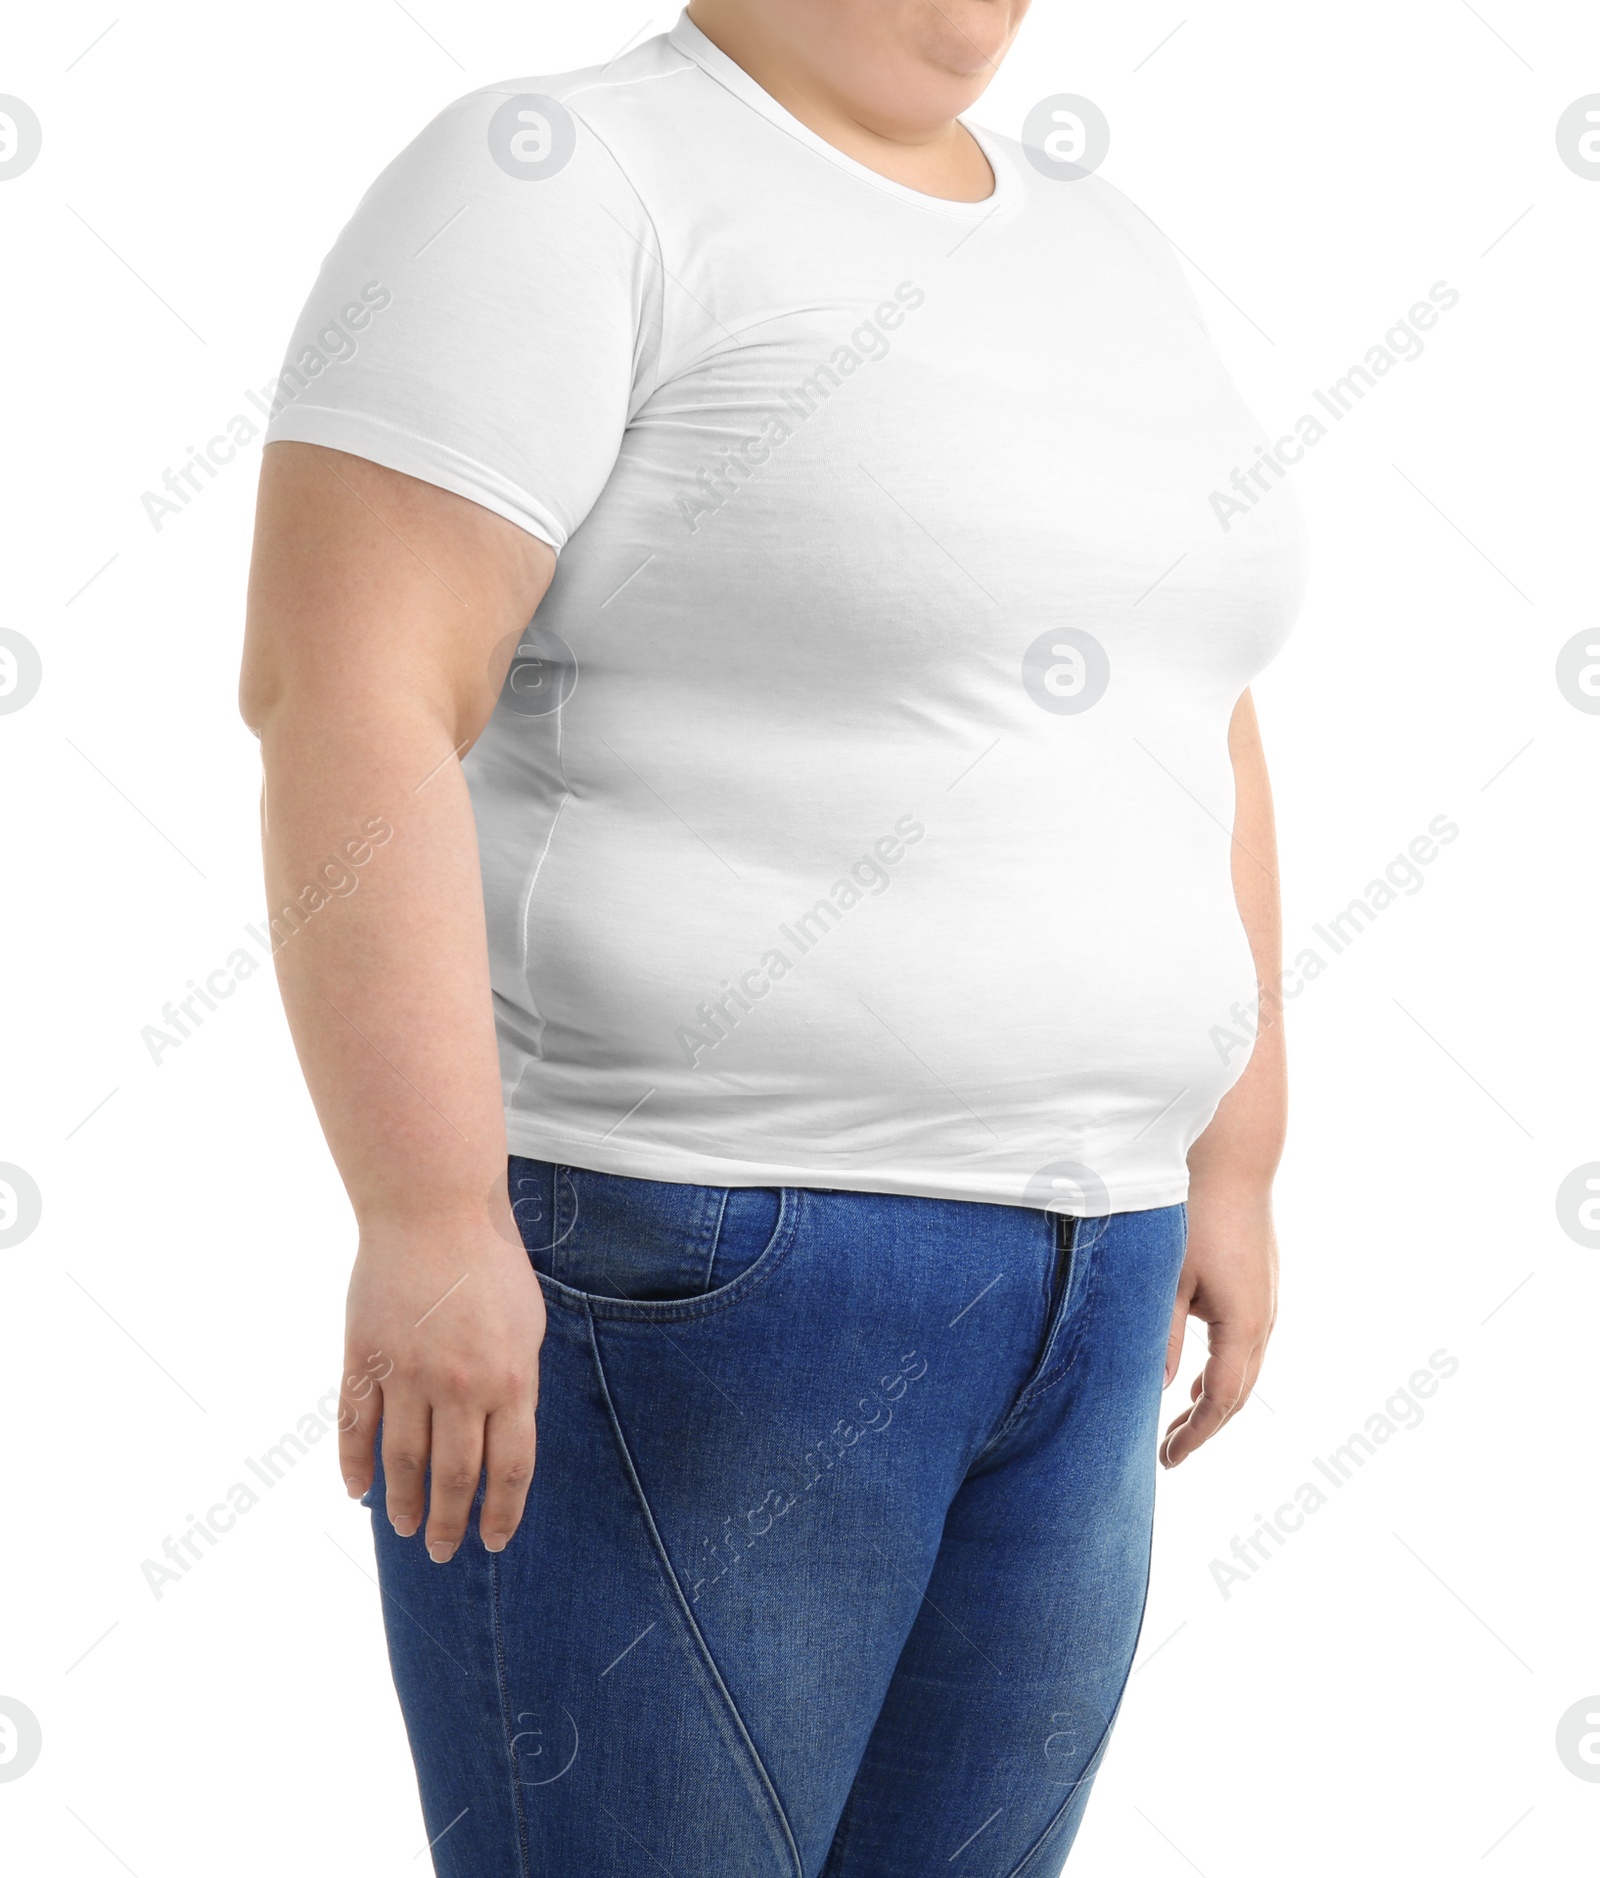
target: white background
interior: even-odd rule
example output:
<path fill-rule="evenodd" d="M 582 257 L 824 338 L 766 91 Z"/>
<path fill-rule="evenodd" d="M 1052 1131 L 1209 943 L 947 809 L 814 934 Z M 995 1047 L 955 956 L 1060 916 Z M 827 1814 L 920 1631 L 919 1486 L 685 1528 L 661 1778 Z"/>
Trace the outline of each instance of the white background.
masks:
<path fill-rule="evenodd" d="M 1280 804 L 1290 953 L 1441 814 L 1461 835 L 1291 1007 L 1296 1103 L 1281 1191 L 1284 1309 L 1256 1406 L 1160 1489 L 1155 1577 L 1139 1667 L 1070 1869 L 1085 1878 L 1565 1874 L 1594 1868 L 1600 1792 L 1557 1758 L 1557 1719 L 1600 1689 L 1592 1384 L 1600 1257 L 1561 1230 L 1555 1189 L 1600 1150 L 1594 1095 L 1595 755 L 1600 727 L 1555 686 L 1556 651 L 1592 623 L 1598 185 L 1558 161 L 1556 117 L 1600 82 L 1600 22 L 1573 4 L 1411 0 L 1078 7 L 1043 0 L 974 118 L 1013 134 L 1038 98 L 1070 90 L 1097 100 L 1114 127 L 1107 172 L 1181 247 L 1212 330 L 1254 409 L 1277 435 L 1440 279 L 1461 302 L 1293 474 L 1313 532 L 1312 588 L 1296 636 L 1256 689 Z M 352 1222 L 300 1082 L 270 976 L 262 971 L 157 1068 L 139 1035 L 259 919 L 255 747 L 233 705 L 258 445 L 156 532 L 139 499 L 269 379 L 323 252 L 373 174 L 448 99 L 484 82 L 599 62 L 676 16 L 603 0 L 576 6 L 334 0 L 124 6 L 59 2 L 9 22 L 0 77 L 44 122 L 40 161 L 0 189 L 5 558 L 0 620 L 41 648 L 43 689 L 0 725 L 7 898 L 1 1160 L 25 1167 L 44 1193 L 43 1224 L 0 1256 L 0 1368 L 6 1452 L 0 1695 L 28 1704 L 44 1729 L 38 1765 L 0 1790 L 0 1847 L 18 1878 L 424 1871 L 423 1831 L 384 1657 L 365 1516 L 347 1503 L 326 1448 L 306 1459 L 159 1601 L 140 1568 L 334 1383 Z M 1209 1567 L 1441 1348 L 1460 1371 L 1305 1527 L 1225 1599 Z"/>

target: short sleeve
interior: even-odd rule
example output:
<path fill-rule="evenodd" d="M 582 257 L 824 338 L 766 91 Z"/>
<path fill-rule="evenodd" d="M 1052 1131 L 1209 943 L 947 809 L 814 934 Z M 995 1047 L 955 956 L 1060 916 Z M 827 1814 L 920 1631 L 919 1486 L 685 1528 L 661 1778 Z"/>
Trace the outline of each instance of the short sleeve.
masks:
<path fill-rule="evenodd" d="M 329 252 L 290 342 L 265 440 L 310 442 L 359 455 L 472 499 L 560 550 L 585 517 L 612 472 L 628 420 L 651 387 L 659 338 L 661 270 L 649 214 L 609 150 L 586 124 L 527 80 L 471 94 L 444 111 L 376 180 Z"/>

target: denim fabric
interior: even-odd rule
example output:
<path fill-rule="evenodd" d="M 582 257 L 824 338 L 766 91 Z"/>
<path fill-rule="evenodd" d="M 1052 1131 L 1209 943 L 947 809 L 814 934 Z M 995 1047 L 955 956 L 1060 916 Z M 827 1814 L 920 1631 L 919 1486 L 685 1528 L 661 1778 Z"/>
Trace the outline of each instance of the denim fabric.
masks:
<path fill-rule="evenodd" d="M 1050 1878 L 1068 1854 L 1138 1640 L 1147 1579 L 1163 1350 L 1186 1236 L 1182 1206 L 1077 1221 L 995 1204 L 812 1190 L 722 1189 L 633 1179 L 517 1158 L 509 1170 L 514 1211 L 551 1307 L 542 1364 L 537 1472 L 523 1523 L 504 1554 L 487 1555 L 474 1531 L 442 1567 L 383 1518 L 381 1477 L 372 1501 L 392 1665 L 413 1749 L 436 1870 L 444 1878 L 856 1878 Z"/>

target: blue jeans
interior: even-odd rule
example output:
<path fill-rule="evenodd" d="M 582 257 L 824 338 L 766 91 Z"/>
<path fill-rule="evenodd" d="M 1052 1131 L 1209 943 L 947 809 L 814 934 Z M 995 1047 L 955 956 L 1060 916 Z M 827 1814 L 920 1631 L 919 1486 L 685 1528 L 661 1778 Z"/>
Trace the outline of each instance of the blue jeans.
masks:
<path fill-rule="evenodd" d="M 489 1556 L 473 1531 L 446 1566 L 392 1532 L 374 1488 L 375 1527 L 391 1659 L 418 1773 L 436 1870 L 446 1878 L 859 1878 L 1054 1878 L 1070 1847 L 1124 1687 L 1140 1626 L 1147 1581 L 1163 1352 L 1186 1235 L 1182 1206 L 1073 1221 L 1022 1207 L 817 1190 L 726 1189 L 641 1180 L 515 1158 L 509 1172 L 514 1211 L 551 1307 L 542 1363 L 537 1470 L 524 1521 L 505 1552 Z"/>

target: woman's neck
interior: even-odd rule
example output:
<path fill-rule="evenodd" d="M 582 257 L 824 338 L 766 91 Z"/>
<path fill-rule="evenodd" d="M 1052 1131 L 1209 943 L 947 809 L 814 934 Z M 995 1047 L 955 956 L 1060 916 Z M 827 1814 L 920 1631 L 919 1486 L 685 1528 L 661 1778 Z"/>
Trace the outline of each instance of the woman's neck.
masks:
<path fill-rule="evenodd" d="M 687 17 L 705 36 L 797 120 L 847 156 L 891 180 L 923 193 L 957 201 L 981 201 L 996 187 L 987 158 L 955 115 L 976 96 L 994 69 L 1002 44 L 991 58 L 976 41 L 958 34 L 959 61 L 972 69 L 947 70 L 949 31 L 931 46 L 924 38 L 907 40 L 860 14 L 859 46 L 845 48 L 825 33 L 821 7 L 815 33 L 824 42 L 819 56 L 789 16 L 778 31 L 761 9 L 733 0 L 691 0 Z"/>

